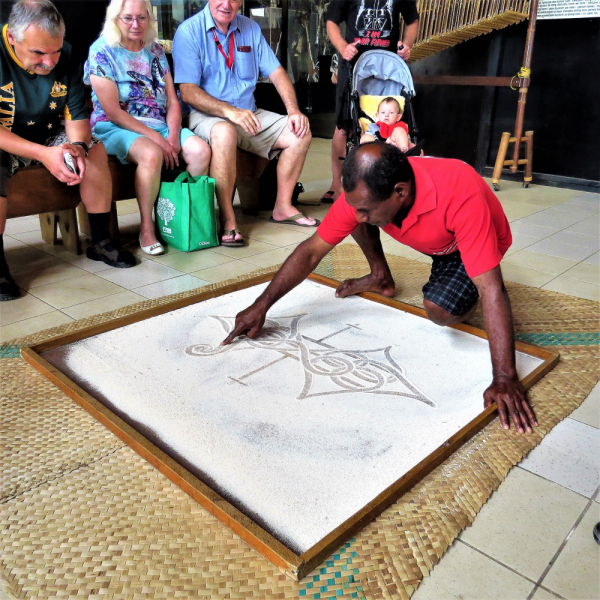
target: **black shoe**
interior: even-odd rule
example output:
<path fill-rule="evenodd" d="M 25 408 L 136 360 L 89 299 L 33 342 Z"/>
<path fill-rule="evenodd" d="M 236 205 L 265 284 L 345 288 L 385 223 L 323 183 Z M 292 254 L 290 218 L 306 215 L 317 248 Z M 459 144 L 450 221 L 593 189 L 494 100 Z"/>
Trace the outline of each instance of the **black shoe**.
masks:
<path fill-rule="evenodd" d="M 593 530 L 593 535 L 596 542 L 600 545 L 600 522 L 598 522 L 595 526 Z"/>
<path fill-rule="evenodd" d="M 16 299 L 20 297 L 20 292 L 19 288 L 15 283 L 11 276 L 7 275 L 8 276 L 0 277 L 0 301 L 8 301 Z"/>
<path fill-rule="evenodd" d="M 136 262 L 134 255 L 128 251 L 121 250 L 112 245 L 111 241 L 108 238 L 88 248 L 86 254 L 89 259 L 97 261 L 102 261 L 109 266 L 117 268 L 129 268 L 135 266 Z"/>

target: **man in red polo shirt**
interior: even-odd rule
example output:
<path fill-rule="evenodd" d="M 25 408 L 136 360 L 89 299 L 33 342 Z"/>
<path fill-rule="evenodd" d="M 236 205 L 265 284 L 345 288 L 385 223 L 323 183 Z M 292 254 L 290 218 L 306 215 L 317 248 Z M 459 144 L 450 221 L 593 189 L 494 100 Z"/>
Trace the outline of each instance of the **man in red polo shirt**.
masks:
<path fill-rule="evenodd" d="M 342 169 L 344 194 L 336 201 L 314 235 L 300 245 L 286 261 L 261 296 L 249 307 L 237 315 L 235 328 L 222 344 L 227 344 L 244 332 L 252 339 L 261 331 L 268 310 L 274 303 L 306 278 L 333 247 L 351 233 L 369 261 L 371 273 L 361 278 L 345 280 L 336 290 L 337 298 L 367 291 L 393 296 L 395 285 L 381 246 L 378 227 L 399 241 L 433 258 L 430 279 L 424 287 L 424 306 L 430 319 L 441 326 L 464 322 L 473 314 L 481 296 L 492 361 L 493 382 L 484 393 L 485 407 L 496 401 L 502 425 L 508 429 L 510 416 L 519 432 L 529 431 L 537 422 L 517 376 L 511 307 L 503 282 L 499 264 L 512 241 L 509 225 L 498 200 L 481 177 L 469 166 L 459 160 L 422 157 L 407 158 L 394 146 L 374 142 L 361 145 L 348 156 Z"/>

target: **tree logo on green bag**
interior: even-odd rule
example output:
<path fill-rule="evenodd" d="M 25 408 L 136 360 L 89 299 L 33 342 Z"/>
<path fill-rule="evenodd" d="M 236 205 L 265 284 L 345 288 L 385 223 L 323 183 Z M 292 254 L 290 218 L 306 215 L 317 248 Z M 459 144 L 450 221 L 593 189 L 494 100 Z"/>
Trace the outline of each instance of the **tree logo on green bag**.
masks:
<path fill-rule="evenodd" d="M 157 207 L 157 212 L 158 216 L 162 219 L 166 226 L 174 217 L 176 209 L 175 205 L 167 198 L 159 197 Z"/>

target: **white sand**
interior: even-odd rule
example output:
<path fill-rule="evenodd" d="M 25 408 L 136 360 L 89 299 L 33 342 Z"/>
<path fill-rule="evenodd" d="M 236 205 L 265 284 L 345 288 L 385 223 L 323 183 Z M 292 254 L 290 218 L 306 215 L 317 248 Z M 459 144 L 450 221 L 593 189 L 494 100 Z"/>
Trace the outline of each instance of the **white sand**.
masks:
<path fill-rule="evenodd" d="M 44 357 L 101 400 L 105 399 L 132 423 L 138 423 L 164 449 L 185 464 L 296 552 L 306 551 L 449 438 L 484 409 L 482 395 L 492 378 L 488 342 L 455 330 L 438 327 L 426 320 L 361 298 L 335 299 L 333 289 L 306 281 L 278 303 L 268 315 L 283 328 L 251 343 L 246 337 L 224 350 L 218 347 L 237 312 L 251 303 L 267 284 L 242 290 L 44 353 Z M 524 377 L 542 362 L 518 353 L 519 375 Z"/>

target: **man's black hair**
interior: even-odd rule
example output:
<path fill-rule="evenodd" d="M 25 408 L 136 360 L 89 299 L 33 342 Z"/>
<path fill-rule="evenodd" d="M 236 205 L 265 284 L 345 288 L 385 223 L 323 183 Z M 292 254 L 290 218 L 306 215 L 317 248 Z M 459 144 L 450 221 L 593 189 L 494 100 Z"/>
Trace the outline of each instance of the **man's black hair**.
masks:
<path fill-rule="evenodd" d="M 395 185 L 400 182 L 414 181 L 414 174 L 408 160 L 398 148 L 390 144 L 384 144 L 379 141 L 362 144 L 350 152 L 343 163 L 342 172 L 342 178 L 343 188 L 346 193 L 354 191 L 360 181 L 364 182 L 373 200 L 382 201 L 386 200 L 392 195 Z M 373 146 L 377 146 L 379 150 L 378 156 L 373 156 L 368 149 Z"/>

